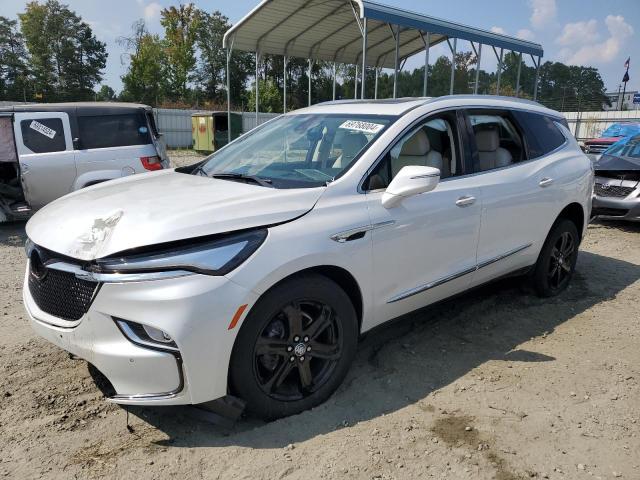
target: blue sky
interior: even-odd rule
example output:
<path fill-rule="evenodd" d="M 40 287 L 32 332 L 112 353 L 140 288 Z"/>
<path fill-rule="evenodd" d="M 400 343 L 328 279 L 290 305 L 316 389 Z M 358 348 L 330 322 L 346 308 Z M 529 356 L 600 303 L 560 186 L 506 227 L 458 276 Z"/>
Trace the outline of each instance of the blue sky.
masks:
<path fill-rule="evenodd" d="M 545 52 L 544 60 L 562 61 L 571 64 L 591 65 L 599 68 L 608 90 L 616 90 L 624 73 L 623 62 L 631 55 L 630 81 L 627 90 L 640 90 L 640 0 L 404 0 L 376 0 L 383 3 L 470 25 L 535 41 L 543 45 Z M 162 33 L 158 17 L 163 6 L 176 5 L 177 1 L 161 0 L 63 0 L 89 23 L 99 39 L 106 42 L 109 54 L 104 82 L 119 91 L 121 87 L 120 77 L 126 70 L 126 58 L 115 40 L 120 36 L 129 34 L 131 24 L 139 18 L 144 18 L 152 32 Z M 194 2 L 201 8 L 208 11 L 219 10 L 234 22 L 241 19 L 259 0 L 202 0 Z M 14 18 L 25 9 L 26 0 L 1 0 L 0 15 Z M 446 54 L 445 46 L 434 47 L 433 55 Z M 491 63 L 483 57 L 483 69 L 495 68 L 495 62 Z M 406 69 L 420 65 L 420 60 L 408 61 Z"/>

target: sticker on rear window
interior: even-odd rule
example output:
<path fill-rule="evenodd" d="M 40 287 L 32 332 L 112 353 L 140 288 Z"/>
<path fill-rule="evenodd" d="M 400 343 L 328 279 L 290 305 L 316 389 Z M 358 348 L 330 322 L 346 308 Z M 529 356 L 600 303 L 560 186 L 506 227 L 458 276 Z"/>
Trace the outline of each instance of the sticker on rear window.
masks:
<path fill-rule="evenodd" d="M 376 133 L 380 131 L 385 125 L 371 122 L 348 120 L 341 124 L 338 128 L 360 131 L 368 133 Z"/>
<path fill-rule="evenodd" d="M 56 131 L 34 120 L 33 119 L 30 125 L 30 128 L 48 137 L 48 138 L 53 139 L 56 134 Z"/>

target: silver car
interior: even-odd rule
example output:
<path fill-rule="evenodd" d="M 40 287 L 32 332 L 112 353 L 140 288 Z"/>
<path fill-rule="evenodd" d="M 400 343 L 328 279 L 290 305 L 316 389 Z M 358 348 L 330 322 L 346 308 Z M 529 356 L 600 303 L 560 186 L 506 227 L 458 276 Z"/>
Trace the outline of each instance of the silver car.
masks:
<path fill-rule="evenodd" d="M 150 106 L 127 103 L 97 102 L 73 103 L 19 105 L 0 108 L 0 221 L 15 220 L 26 217 L 48 203 L 70 192 L 105 181 L 151 170 L 158 170 L 170 167 L 164 144 L 156 126 Z"/>
<path fill-rule="evenodd" d="M 594 165 L 595 171 L 595 183 L 592 214 L 600 218 L 633 221 L 640 221 L 640 135 L 636 135 L 621 140 L 609 148 Z"/>

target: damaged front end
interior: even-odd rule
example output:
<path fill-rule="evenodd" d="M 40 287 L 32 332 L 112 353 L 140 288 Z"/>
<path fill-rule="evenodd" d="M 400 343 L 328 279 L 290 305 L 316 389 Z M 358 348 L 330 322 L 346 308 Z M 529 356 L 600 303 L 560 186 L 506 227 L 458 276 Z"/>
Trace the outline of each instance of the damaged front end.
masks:
<path fill-rule="evenodd" d="M 595 165 L 595 182 L 592 214 L 601 218 L 640 221 L 640 138 L 634 137 L 612 147 Z"/>

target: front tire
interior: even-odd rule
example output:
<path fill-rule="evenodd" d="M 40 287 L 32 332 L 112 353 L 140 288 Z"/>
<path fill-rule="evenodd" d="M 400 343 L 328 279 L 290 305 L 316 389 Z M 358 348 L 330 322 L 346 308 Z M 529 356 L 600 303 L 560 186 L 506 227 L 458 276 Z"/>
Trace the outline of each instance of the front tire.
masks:
<path fill-rule="evenodd" d="M 574 273 L 577 260 L 579 243 L 579 235 L 576 225 L 568 219 L 559 219 L 552 228 L 544 244 L 535 267 L 533 279 L 533 285 L 538 295 L 542 297 L 551 297 L 557 295 L 567 288 Z"/>
<path fill-rule="evenodd" d="M 356 353 L 358 334 L 358 325 L 356 313 L 348 296 L 335 282 L 321 275 L 309 274 L 291 278 L 274 287 L 260 298 L 247 317 L 238 335 L 231 358 L 230 371 L 230 384 L 234 393 L 246 401 L 248 411 L 262 418 L 273 419 L 298 413 L 318 405 L 326 400 L 337 388 L 343 380 Z"/>

